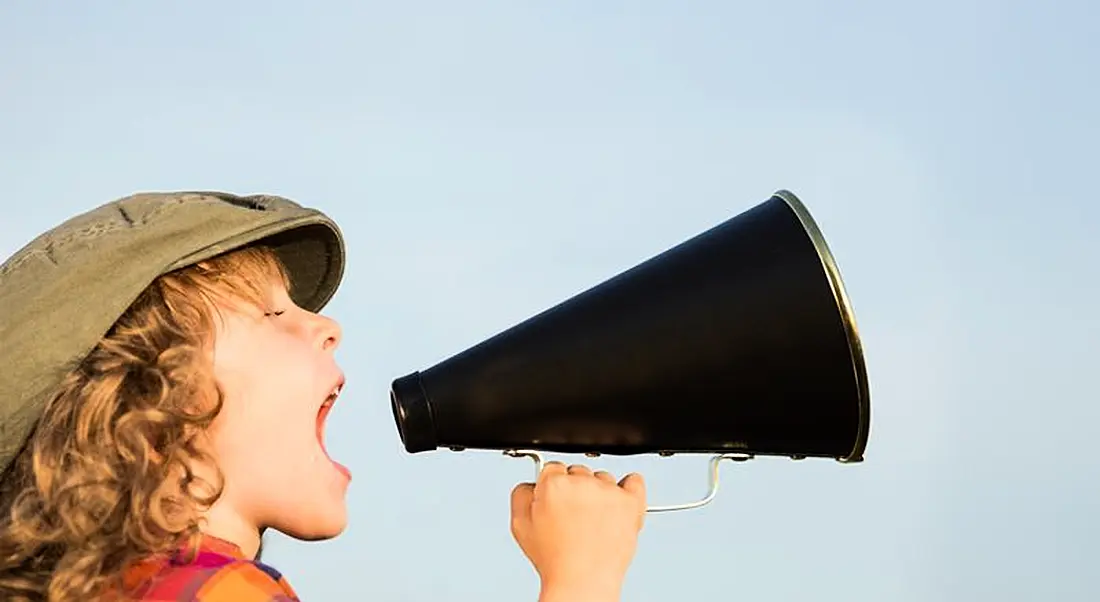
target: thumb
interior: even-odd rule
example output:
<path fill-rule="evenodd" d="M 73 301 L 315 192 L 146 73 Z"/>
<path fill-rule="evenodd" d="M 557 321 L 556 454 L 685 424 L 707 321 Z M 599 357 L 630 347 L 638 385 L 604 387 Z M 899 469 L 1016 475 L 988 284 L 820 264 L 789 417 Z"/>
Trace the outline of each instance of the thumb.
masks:
<path fill-rule="evenodd" d="M 511 493 L 511 515 L 513 530 L 519 524 L 527 524 L 531 519 L 531 509 L 534 497 L 535 484 L 531 483 L 520 483 L 514 487 Z"/>

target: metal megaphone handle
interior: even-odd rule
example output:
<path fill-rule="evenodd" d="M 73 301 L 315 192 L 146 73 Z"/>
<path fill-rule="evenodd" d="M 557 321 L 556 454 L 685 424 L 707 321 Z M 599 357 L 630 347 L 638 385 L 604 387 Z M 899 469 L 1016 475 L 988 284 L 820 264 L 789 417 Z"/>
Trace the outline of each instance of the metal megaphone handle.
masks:
<path fill-rule="evenodd" d="M 735 453 L 718 454 L 711 457 L 709 464 L 709 484 L 707 494 L 699 501 L 673 505 L 647 507 L 646 513 L 655 513 L 693 509 L 701 507 L 709 503 L 716 497 L 719 481 L 719 465 L 721 461 L 726 460 L 741 462 L 753 459 L 753 454 Z M 541 452 L 532 450 L 506 450 L 503 454 L 513 457 L 529 457 L 536 463 L 536 480 L 542 471 L 545 461 Z"/>

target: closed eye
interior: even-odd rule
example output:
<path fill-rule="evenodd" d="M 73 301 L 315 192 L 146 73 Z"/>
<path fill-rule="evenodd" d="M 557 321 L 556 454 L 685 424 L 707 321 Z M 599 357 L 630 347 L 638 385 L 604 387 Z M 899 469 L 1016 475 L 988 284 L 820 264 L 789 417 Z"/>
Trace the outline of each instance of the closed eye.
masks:
<path fill-rule="evenodd" d="M 286 312 L 283 310 L 280 310 L 276 311 L 268 312 L 264 313 L 265 317 L 280 316 L 284 314 Z"/>

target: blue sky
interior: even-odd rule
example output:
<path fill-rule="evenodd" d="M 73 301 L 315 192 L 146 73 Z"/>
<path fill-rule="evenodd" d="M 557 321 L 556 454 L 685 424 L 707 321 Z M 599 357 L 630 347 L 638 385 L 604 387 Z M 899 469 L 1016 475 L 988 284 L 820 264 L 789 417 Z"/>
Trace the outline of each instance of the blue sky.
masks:
<path fill-rule="evenodd" d="M 769 2 L 311 2 L 116 2 L 7 1 L 0 9 L 0 254 L 7 256 L 40 231 L 79 211 L 138 190 L 205 189 L 278 193 L 324 209 L 340 221 L 350 241 L 350 263 L 344 289 L 328 310 L 347 330 L 341 360 L 351 379 L 329 434 L 331 452 L 354 469 L 350 530 L 338 540 L 314 544 L 273 537 L 266 559 L 287 573 L 305 600 L 535 600 L 538 581 L 508 534 L 508 491 L 531 473 L 531 463 L 481 452 L 404 455 L 387 404 L 390 379 L 433 363 L 787 188 L 801 196 L 820 223 L 840 263 L 864 338 L 873 394 L 873 427 L 866 462 L 859 466 L 768 460 L 724 467 L 720 498 L 703 510 L 650 518 L 623 600 L 654 602 L 681 599 L 846 602 L 1095 600 L 1100 518 L 1100 465 L 1093 452 L 1100 414 L 1096 391 L 1100 207 L 1092 193 L 1098 161 L 1100 18 L 1087 2 Z M 694 498 L 704 486 L 704 458 L 603 460 L 599 466 L 646 473 L 654 504 Z"/>

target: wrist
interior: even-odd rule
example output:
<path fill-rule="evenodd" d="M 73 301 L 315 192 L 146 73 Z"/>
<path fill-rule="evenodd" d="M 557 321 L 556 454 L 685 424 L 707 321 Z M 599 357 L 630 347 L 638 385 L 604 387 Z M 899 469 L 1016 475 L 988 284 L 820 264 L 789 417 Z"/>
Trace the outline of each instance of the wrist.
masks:
<path fill-rule="evenodd" d="M 559 580 L 547 580 L 542 583 L 538 602 L 620 602 L 621 596 L 621 588 L 619 583 L 604 583 L 575 580 L 571 582 L 563 582 Z"/>

